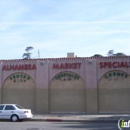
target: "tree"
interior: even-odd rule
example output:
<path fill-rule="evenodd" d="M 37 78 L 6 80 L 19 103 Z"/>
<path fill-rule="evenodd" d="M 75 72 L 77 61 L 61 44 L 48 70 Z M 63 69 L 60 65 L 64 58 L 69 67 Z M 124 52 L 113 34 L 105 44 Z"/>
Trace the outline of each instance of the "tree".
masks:
<path fill-rule="evenodd" d="M 96 54 L 91 57 L 103 57 L 103 56 L 99 54 Z"/>
<path fill-rule="evenodd" d="M 109 50 L 107 54 L 109 56 L 127 56 L 123 53 L 119 52 L 114 54 L 114 50 Z"/>
<path fill-rule="evenodd" d="M 109 50 L 107 54 L 109 56 L 113 56 L 114 54 L 114 50 Z"/>
<path fill-rule="evenodd" d="M 115 54 L 113 55 L 115 56 L 127 56 L 123 53 L 117 53 Z"/>
<path fill-rule="evenodd" d="M 30 46 L 26 48 L 25 51 L 29 53 L 30 51 L 34 49 L 34 48 Z"/>
<path fill-rule="evenodd" d="M 32 55 L 31 50 L 35 49 L 34 48 L 30 46 L 25 49 L 26 53 L 24 53 L 22 57 L 24 58 L 22 59 L 31 59 L 31 53 Z"/>

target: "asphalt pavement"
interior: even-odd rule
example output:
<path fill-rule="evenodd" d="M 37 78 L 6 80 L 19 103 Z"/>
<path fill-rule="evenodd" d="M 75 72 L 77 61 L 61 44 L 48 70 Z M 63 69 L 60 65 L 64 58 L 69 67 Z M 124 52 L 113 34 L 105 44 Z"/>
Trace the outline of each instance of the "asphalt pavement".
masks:
<path fill-rule="evenodd" d="M 93 115 L 85 114 L 34 114 L 32 119 L 30 120 L 33 121 L 48 121 L 53 122 L 51 121 L 60 122 L 118 122 L 119 120 L 119 119 L 123 118 L 123 119 L 128 121 L 129 119 L 130 121 L 130 114 L 97 114 Z"/>

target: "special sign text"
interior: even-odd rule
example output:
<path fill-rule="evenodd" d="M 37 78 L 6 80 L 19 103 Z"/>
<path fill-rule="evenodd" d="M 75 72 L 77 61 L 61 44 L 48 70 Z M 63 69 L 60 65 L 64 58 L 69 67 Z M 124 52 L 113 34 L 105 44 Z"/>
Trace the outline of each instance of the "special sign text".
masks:
<path fill-rule="evenodd" d="M 130 62 L 101 62 L 99 63 L 100 67 L 101 68 L 126 68 L 130 67 Z"/>

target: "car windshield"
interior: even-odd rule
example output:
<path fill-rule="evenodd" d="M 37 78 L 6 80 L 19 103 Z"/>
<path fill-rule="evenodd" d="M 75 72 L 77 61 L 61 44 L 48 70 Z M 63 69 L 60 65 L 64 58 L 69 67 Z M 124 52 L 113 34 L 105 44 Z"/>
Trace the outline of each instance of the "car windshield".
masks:
<path fill-rule="evenodd" d="M 24 109 L 22 106 L 16 105 L 15 106 L 20 109 Z"/>

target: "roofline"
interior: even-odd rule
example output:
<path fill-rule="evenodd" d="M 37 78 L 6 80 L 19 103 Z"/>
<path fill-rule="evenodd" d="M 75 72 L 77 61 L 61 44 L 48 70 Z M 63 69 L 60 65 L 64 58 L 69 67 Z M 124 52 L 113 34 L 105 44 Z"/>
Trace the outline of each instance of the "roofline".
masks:
<path fill-rule="evenodd" d="M 67 58 L 69 57 L 55 58 L 44 58 L 30 59 L 6 59 L 0 60 L 1 62 L 8 61 L 30 61 L 43 60 L 53 61 L 54 60 L 68 60 L 81 59 L 87 59 L 85 60 L 90 59 L 112 59 L 125 58 L 130 58 L 130 56 L 102 56 L 104 57 L 98 56 L 100 57 L 71 57 Z"/>

